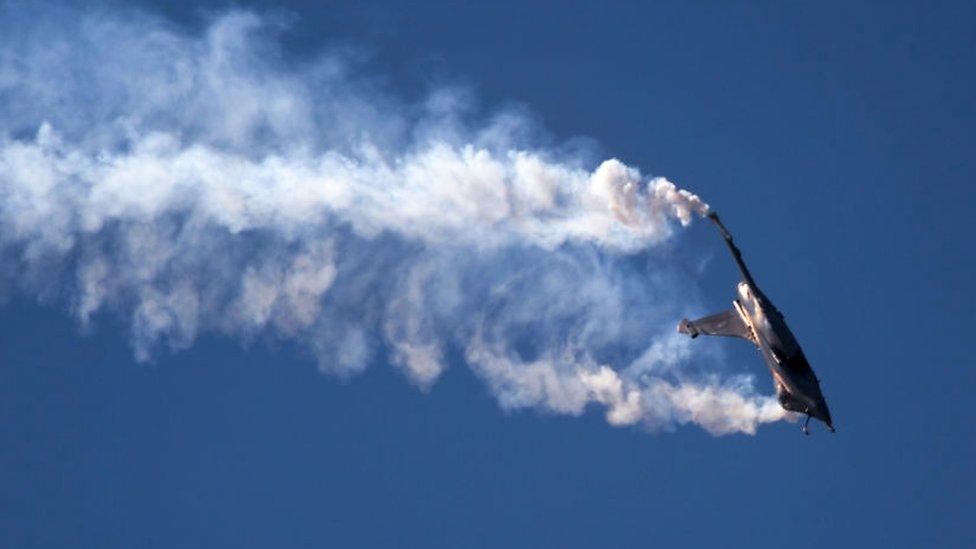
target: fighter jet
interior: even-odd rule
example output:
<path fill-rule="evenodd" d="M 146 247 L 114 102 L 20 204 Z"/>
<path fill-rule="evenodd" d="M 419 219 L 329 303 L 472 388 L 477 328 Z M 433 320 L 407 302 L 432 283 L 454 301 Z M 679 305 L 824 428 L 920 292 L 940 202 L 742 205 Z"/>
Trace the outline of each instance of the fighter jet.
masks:
<path fill-rule="evenodd" d="M 781 314 L 765 294 L 760 290 L 744 262 L 740 251 L 735 245 L 731 235 L 721 222 L 715 212 L 707 214 L 716 225 L 724 238 L 743 277 L 743 281 L 738 284 L 738 299 L 732 300 L 732 309 L 691 321 L 684 319 L 678 324 L 678 331 L 693 338 L 702 335 L 737 337 L 751 341 L 758 349 L 767 363 L 774 381 L 779 403 L 786 410 L 806 414 L 807 418 L 802 428 L 803 432 L 809 436 L 808 427 L 811 417 L 821 420 L 831 432 L 835 432 L 829 410 L 820 388 L 818 379 L 811 368 L 802 350 Z"/>

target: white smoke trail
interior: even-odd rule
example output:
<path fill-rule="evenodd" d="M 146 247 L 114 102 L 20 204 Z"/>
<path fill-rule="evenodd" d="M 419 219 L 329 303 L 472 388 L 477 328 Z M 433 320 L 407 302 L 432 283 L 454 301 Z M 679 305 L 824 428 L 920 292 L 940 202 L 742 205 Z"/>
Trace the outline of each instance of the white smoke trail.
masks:
<path fill-rule="evenodd" d="M 668 240 L 674 223 L 686 225 L 709 208 L 696 196 L 611 159 L 588 171 L 581 156 L 524 145 L 520 136 L 528 128 L 518 115 L 502 115 L 474 130 L 466 128 L 450 94 L 438 91 L 422 106 L 404 104 L 348 75 L 346 65 L 334 56 L 288 69 L 261 17 L 236 11 L 216 19 L 198 38 L 149 15 L 57 14 L 45 8 L 25 17 L 6 7 L 0 14 L 0 254 L 3 285 L 51 298 L 65 294 L 82 324 L 108 311 L 129 318 L 136 357 L 146 361 L 162 343 L 175 350 L 189 346 L 201 331 L 214 330 L 247 338 L 271 335 L 300 341 L 315 354 L 322 371 L 349 376 L 376 360 L 389 360 L 421 388 L 429 388 L 452 360 L 469 364 L 505 409 L 532 408 L 579 416 L 591 403 L 603 407 L 612 425 L 642 424 L 654 430 L 692 422 L 713 433 L 754 432 L 759 424 L 784 417 L 774 399 L 756 394 L 748 377 L 693 376 L 680 366 L 688 362 L 686 343 L 670 334 L 681 305 L 674 300 L 681 284 L 660 259 L 635 270 L 626 259 Z"/>

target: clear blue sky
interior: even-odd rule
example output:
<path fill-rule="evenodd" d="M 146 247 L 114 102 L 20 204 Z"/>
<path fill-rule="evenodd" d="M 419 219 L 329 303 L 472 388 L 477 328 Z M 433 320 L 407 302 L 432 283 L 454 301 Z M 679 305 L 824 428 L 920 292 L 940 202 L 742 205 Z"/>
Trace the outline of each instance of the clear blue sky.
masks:
<path fill-rule="evenodd" d="M 786 314 L 821 379 L 839 432 L 831 436 L 818 427 L 810 438 L 786 422 L 761 427 L 757 435 L 713 437 L 693 426 L 662 434 L 609 427 L 596 410 L 578 418 L 503 412 L 466 368 L 450 368 L 427 395 L 413 388 L 393 369 L 379 365 L 346 382 L 322 376 L 300 352 L 205 335 L 190 349 L 141 365 L 133 359 L 126 330 L 108 319 L 86 334 L 57 301 L 43 305 L 16 293 L 0 307 L 0 547 L 456 547 L 791 546 L 973 547 L 976 362 L 973 358 L 976 140 L 976 10 L 971 3 L 822 4 L 764 3 L 736 6 L 671 2 L 644 7 L 577 2 L 424 3 L 333 2 L 327 7 L 288 6 L 287 55 L 302 58 L 338 44 L 371 51 L 371 68 L 404 96 L 421 93 L 432 79 L 464 83 L 485 106 L 525 104 L 558 141 L 587 135 L 607 154 L 685 184 L 709 200 L 734 232 L 764 289 Z M 736 275 L 709 226 L 697 224 L 686 238 L 715 255 L 700 283 L 706 303 L 722 309 L 731 298 Z M 209 10 L 161 1 L 165 16 L 190 29 L 202 24 Z M 759 356 L 744 346 L 729 345 L 729 355 L 771 391 Z"/>

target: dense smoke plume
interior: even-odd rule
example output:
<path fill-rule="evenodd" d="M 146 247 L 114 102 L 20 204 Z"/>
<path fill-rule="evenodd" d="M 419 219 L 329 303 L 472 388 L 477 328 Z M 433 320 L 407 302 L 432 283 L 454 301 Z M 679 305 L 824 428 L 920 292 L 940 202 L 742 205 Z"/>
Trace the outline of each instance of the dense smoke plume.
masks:
<path fill-rule="evenodd" d="M 83 326 L 111 314 L 125 319 L 138 360 L 189 347 L 200 332 L 213 331 L 243 338 L 283 338 L 307 349 L 324 372 L 347 377 L 374 363 L 393 363 L 418 387 L 429 389 L 449 365 L 468 365 L 505 410 L 528 408 L 579 416 L 591 405 L 602 407 L 609 423 L 663 429 L 690 422 L 716 434 L 755 431 L 759 424 L 783 417 L 775 399 L 755 394 L 750 376 L 723 377 L 690 369 L 687 345 L 672 332 L 689 286 L 669 265 L 667 248 L 674 231 L 708 209 L 698 197 L 613 159 L 598 164 L 569 147 L 532 143 L 532 125 L 519 113 L 504 112 L 472 124 L 457 93 L 436 89 L 422 102 L 401 101 L 352 73 L 341 54 L 325 54 L 308 63 L 289 60 L 276 45 L 277 24 L 249 12 L 226 12 L 196 33 L 147 14 L 94 14 L 39 8 L 25 14 L 8 7 L 0 15 L 0 292 L 18 291 L 66 304 Z"/>

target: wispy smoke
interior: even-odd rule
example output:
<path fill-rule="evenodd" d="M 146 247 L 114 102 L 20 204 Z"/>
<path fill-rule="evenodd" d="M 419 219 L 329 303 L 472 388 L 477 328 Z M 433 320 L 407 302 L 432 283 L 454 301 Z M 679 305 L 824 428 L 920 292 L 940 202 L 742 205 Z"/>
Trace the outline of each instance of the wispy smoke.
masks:
<path fill-rule="evenodd" d="M 321 371 L 349 376 L 376 362 L 392 362 L 418 387 L 429 388 L 449 364 L 468 364 L 505 409 L 531 408 L 579 416 L 591 405 L 603 407 L 609 423 L 663 429 L 691 422 L 715 434 L 756 431 L 757 425 L 783 417 L 774 399 L 755 394 L 750 377 L 691 374 L 687 346 L 672 334 L 688 286 L 669 266 L 665 245 L 674 230 L 708 208 L 701 200 L 662 178 L 649 179 L 613 158 L 597 165 L 566 147 L 531 145 L 532 125 L 517 113 L 502 113 L 479 123 L 465 123 L 465 105 L 456 94 L 440 89 L 418 104 L 399 100 L 352 74 L 339 54 L 296 65 L 276 49 L 275 24 L 251 13 L 231 12 L 218 18 L 199 36 L 145 14 L 83 14 L 60 8 L 24 15 L 4 8 L 0 27 L 0 279 L 4 287 L 66 302 L 83 325 L 111 313 L 127 318 L 136 357 L 147 361 L 162 347 L 184 349 L 204 330 L 252 338 L 275 337 L 297 341 L 316 357 Z"/>

